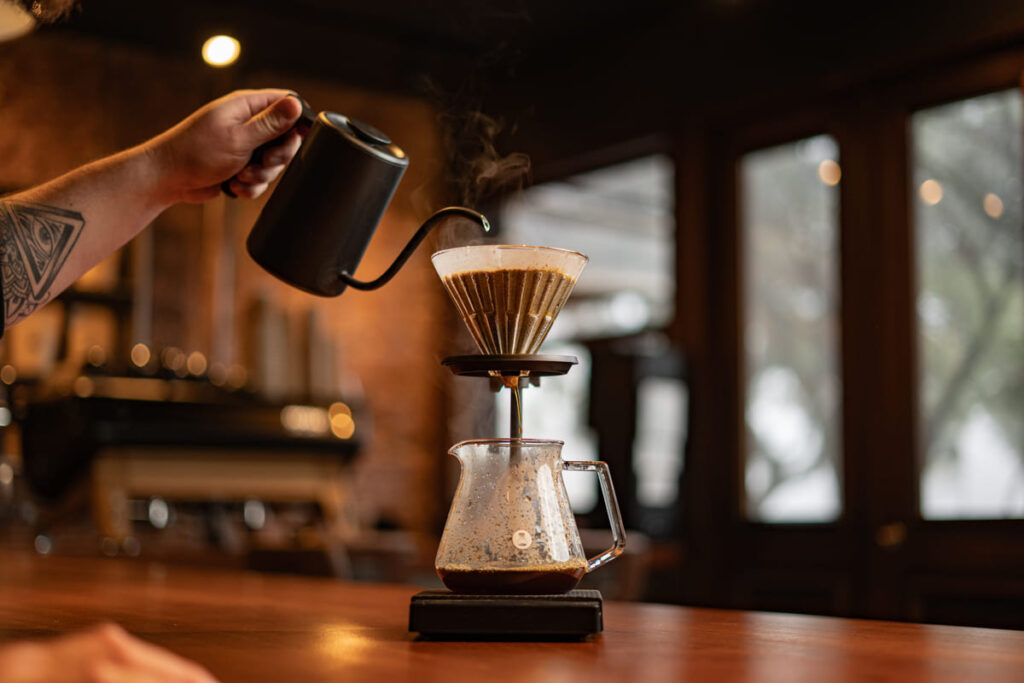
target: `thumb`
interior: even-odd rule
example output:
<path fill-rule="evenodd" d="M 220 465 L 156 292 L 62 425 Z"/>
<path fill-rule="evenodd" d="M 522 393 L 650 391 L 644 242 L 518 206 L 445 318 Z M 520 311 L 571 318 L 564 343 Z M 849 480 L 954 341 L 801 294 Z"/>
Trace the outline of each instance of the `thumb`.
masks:
<path fill-rule="evenodd" d="M 254 148 L 285 134 L 294 126 L 302 111 L 302 106 L 296 97 L 290 96 L 285 96 L 270 105 L 248 120 L 244 125 L 244 135 L 247 142 Z"/>

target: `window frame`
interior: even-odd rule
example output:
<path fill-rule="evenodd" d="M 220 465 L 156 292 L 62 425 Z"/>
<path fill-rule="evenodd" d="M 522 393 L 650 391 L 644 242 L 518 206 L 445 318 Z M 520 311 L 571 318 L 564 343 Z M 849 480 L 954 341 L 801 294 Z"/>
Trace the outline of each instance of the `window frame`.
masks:
<path fill-rule="evenodd" d="M 878 618 L 957 620 L 929 609 L 929 600 L 995 594 L 1024 598 L 1024 520 L 922 520 L 919 506 L 918 380 L 915 249 L 911 209 L 910 114 L 915 110 L 1016 86 L 1024 69 L 1024 46 L 968 58 L 958 57 L 796 98 L 790 92 L 764 102 L 693 115 L 680 123 L 677 140 L 678 318 L 673 329 L 690 359 L 693 411 L 684 495 L 685 545 L 694 561 L 683 571 L 681 598 L 689 602 L 751 608 L 796 610 Z M 842 513 L 836 523 L 778 524 L 745 520 L 742 513 L 745 385 L 738 159 L 745 153 L 821 133 L 831 134 L 839 144 L 843 175 L 840 185 L 839 279 L 839 362 L 841 382 Z"/>

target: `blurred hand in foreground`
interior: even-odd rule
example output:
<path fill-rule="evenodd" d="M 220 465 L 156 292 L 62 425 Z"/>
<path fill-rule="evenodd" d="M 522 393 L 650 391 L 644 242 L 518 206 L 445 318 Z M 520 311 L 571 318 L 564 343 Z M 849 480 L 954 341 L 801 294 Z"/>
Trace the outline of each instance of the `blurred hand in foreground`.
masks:
<path fill-rule="evenodd" d="M 82 632 L 43 641 L 24 641 L 0 647 L 0 672 L 5 683 L 216 683 L 216 679 L 198 664 L 182 658 L 164 649 L 134 637 L 115 624 L 105 623 Z"/>

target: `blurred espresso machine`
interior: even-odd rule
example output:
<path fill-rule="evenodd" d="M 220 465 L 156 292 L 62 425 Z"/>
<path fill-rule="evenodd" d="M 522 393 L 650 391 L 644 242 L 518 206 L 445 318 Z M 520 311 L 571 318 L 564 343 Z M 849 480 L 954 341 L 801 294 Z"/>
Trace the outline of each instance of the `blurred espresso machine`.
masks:
<path fill-rule="evenodd" d="M 356 424 L 361 418 L 359 406 L 342 401 L 271 401 L 243 387 L 211 382 L 207 374 L 179 376 L 165 367 L 152 374 L 136 372 L 111 374 L 102 367 L 87 367 L 73 381 L 69 391 L 13 386 L 15 414 L 21 428 L 22 473 L 38 500 L 52 503 L 53 510 L 88 486 L 94 522 L 105 554 L 137 554 L 139 545 L 133 530 L 133 507 L 139 500 L 240 506 L 251 500 L 261 504 L 306 503 L 318 507 L 328 533 L 338 542 L 352 536 L 355 526 L 348 508 L 348 467 L 360 452 Z M 40 518 L 40 531 L 46 534 L 47 518 Z"/>

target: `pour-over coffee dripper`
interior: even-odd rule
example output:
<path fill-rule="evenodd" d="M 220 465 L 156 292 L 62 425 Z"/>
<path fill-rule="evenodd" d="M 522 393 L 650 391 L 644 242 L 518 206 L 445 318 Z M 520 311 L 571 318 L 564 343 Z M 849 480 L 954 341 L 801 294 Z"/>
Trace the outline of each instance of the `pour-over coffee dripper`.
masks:
<path fill-rule="evenodd" d="M 602 598 L 597 590 L 571 590 L 583 574 L 614 559 L 625 550 L 625 534 L 606 463 L 562 461 L 560 441 L 522 439 L 522 390 L 545 376 L 566 374 L 577 358 L 537 353 L 588 259 L 578 252 L 544 247 L 505 245 L 479 245 L 445 250 L 432 255 L 434 265 L 481 353 L 447 358 L 442 362 L 458 375 L 497 378 L 492 387 L 510 389 L 510 438 L 464 441 L 448 451 L 460 460 L 463 469 L 434 564 L 441 579 L 452 591 L 426 591 L 414 596 L 410 609 L 410 630 L 429 636 L 534 639 L 582 637 L 602 631 Z M 612 528 L 613 545 L 597 557 L 585 558 L 561 478 L 564 470 L 598 472 Z"/>
<path fill-rule="evenodd" d="M 443 361 L 457 375 L 497 377 L 510 391 L 510 438 L 522 438 L 522 388 L 544 376 L 565 374 L 577 360 L 571 356 L 537 355 L 537 351 L 543 342 L 588 260 L 586 256 L 578 252 L 550 247 L 515 245 L 476 245 L 438 251 L 431 257 L 435 268 L 482 354 L 450 357 Z"/>
<path fill-rule="evenodd" d="M 548 247 L 509 245 L 475 245 L 444 250 L 433 254 L 432 263 L 482 354 L 493 355 L 524 355 L 537 353 L 588 260 L 586 256 L 578 252 Z"/>

